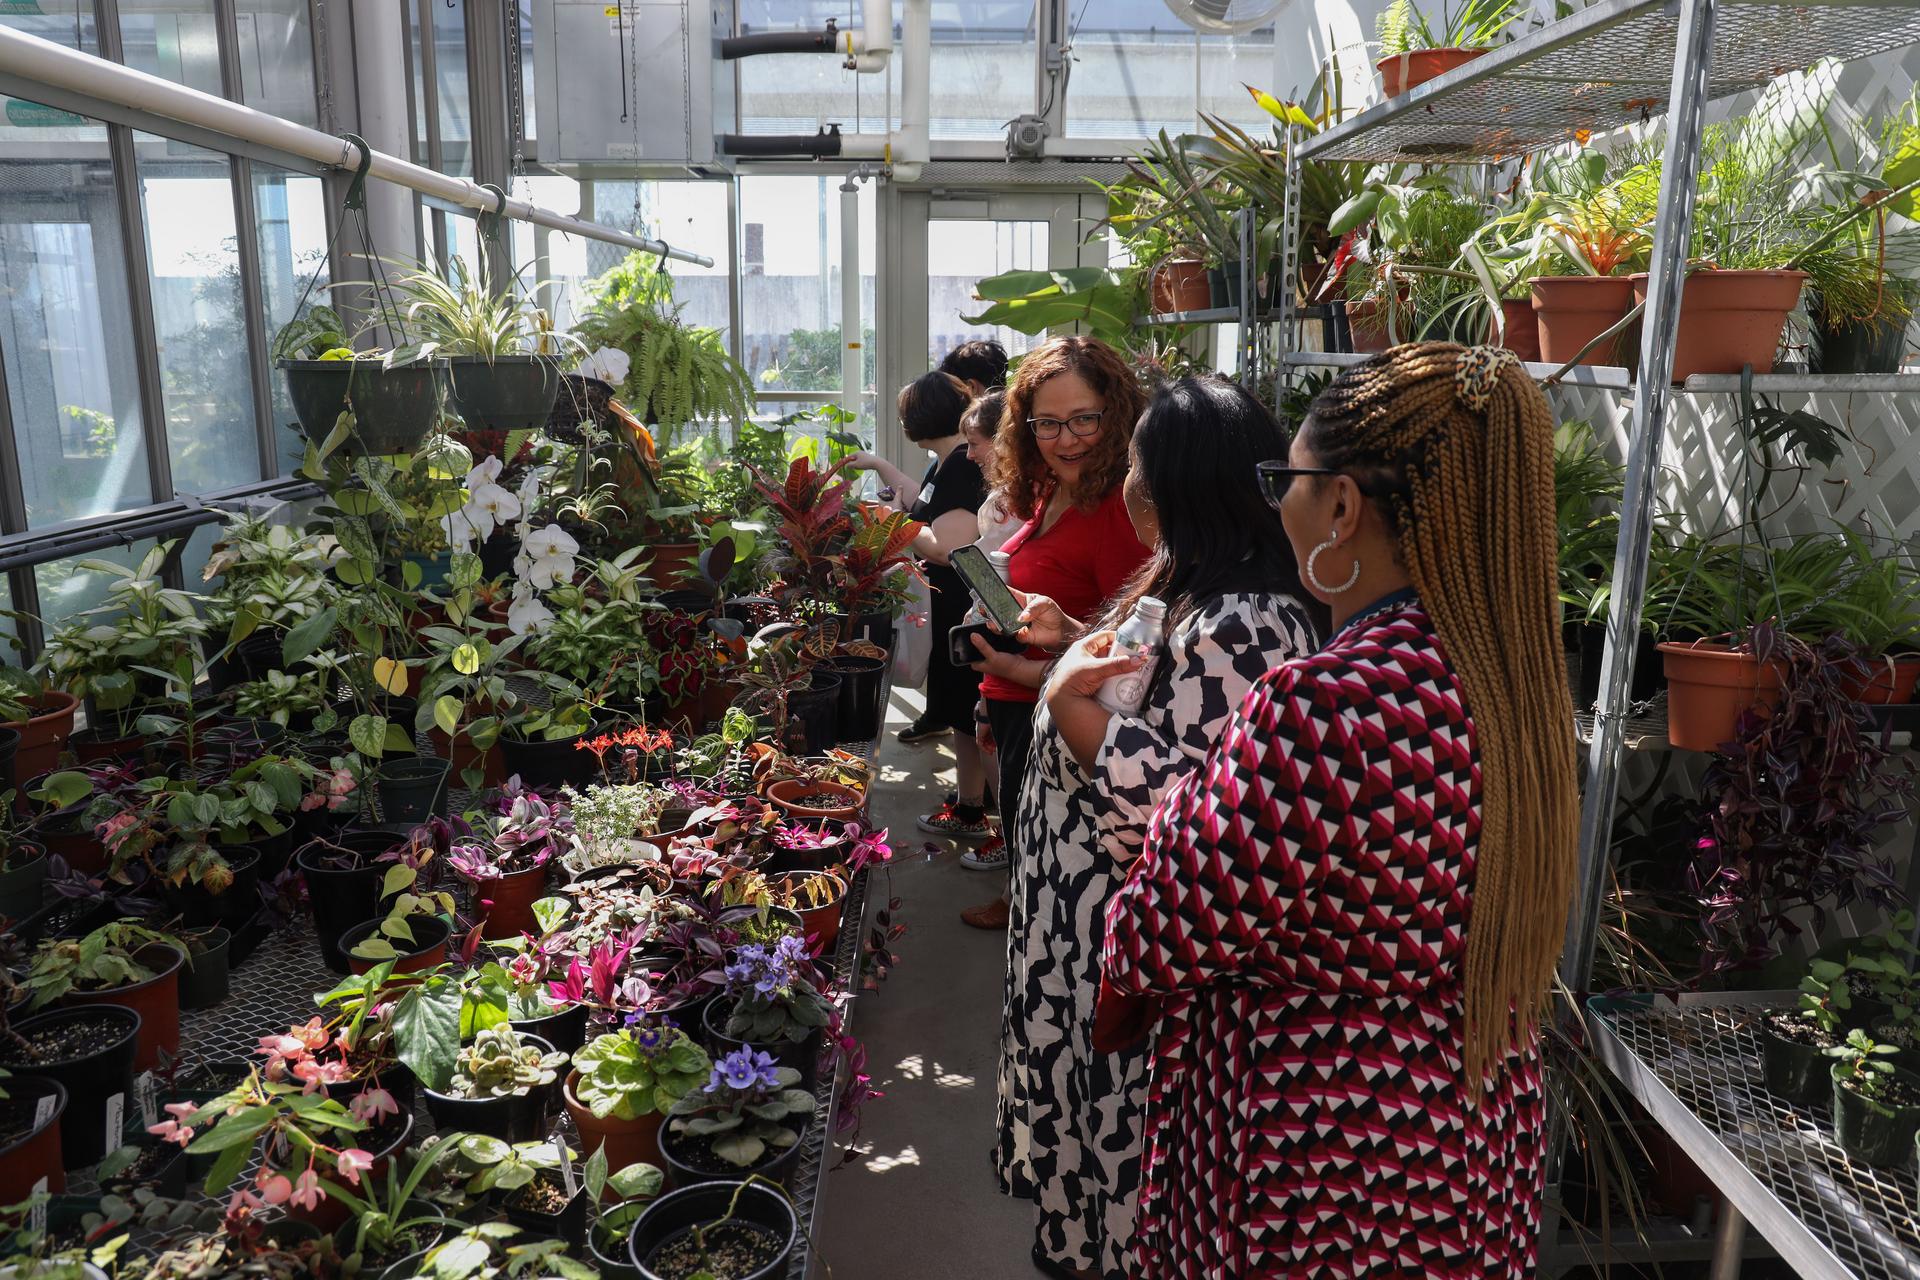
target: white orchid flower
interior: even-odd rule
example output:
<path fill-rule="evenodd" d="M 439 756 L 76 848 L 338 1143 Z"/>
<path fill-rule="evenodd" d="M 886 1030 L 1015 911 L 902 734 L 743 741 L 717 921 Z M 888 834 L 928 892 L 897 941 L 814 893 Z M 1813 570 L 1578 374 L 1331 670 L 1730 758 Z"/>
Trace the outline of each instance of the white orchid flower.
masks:
<path fill-rule="evenodd" d="M 470 551 L 474 537 L 474 525 L 466 507 L 442 517 L 440 525 L 453 552 L 462 553 Z"/>
<path fill-rule="evenodd" d="M 490 455 L 470 469 L 465 479 L 465 486 L 471 492 L 481 487 L 497 484 L 504 467 L 503 461 L 497 456 Z"/>
<path fill-rule="evenodd" d="M 507 623 L 510 631 L 517 635 L 544 629 L 556 616 L 530 588 L 523 590 L 517 587 L 508 611 Z"/>
<path fill-rule="evenodd" d="M 496 528 L 502 527 L 519 516 L 522 508 L 519 498 L 498 484 L 484 483 L 470 490 L 469 500 L 461 513 L 471 521 L 475 529 L 475 536 L 483 542 L 491 537 Z"/>
<path fill-rule="evenodd" d="M 556 523 L 535 532 L 523 541 L 523 553 L 530 563 L 525 579 L 537 588 L 545 589 L 570 580 L 575 570 L 575 558 L 580 545 Z"/>
<path fill-rule="evenodd" d="M 519 487 L 518 496 L 524 506 L 530 508 L 537 502 L 543 485 L 555 469 L 550 464 L 530 468 L 523 477 Z"/>
<path fill-rule="evenodd" d="M 578 367 L 577 372 L 582 376 L 593 378 L 618 386 L 626 379 L 631 367 L 631 358 L 625 351 L 611 347 L 602 347 L 591 354 Z"/>

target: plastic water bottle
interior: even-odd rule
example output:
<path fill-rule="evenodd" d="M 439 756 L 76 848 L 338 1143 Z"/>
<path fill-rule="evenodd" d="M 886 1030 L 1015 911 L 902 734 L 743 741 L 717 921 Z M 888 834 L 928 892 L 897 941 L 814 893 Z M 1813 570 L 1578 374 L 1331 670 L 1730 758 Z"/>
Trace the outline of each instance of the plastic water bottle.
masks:
<path fill-rule="evenodd" d="M 1166 606 L 1160 599 L 1142 596 L 1132 612 L 1117 630 L 1111 653 L 1115 656 L 1125 653 L 1144 659 L 1143 665 L 1136 670 L 1111 677 L 1102 685 L 1096 696 L 1100 705 L 1114 714 L 1138 714 L 1158 661 L 1159 648 L 1163 639 Z"/>

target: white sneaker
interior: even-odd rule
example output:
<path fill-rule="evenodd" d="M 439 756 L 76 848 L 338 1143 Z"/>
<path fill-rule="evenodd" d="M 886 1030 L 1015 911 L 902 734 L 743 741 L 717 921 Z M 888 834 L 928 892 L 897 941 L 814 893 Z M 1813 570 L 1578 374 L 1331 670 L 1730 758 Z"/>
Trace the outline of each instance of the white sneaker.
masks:
<path fill-rule="evenodd" d="M 1003 837 L 995 836 L 961 855 L 960 864 L 967 869 L 978 871 L 996 871 L 1005 869 L 1010 861 Z"/>

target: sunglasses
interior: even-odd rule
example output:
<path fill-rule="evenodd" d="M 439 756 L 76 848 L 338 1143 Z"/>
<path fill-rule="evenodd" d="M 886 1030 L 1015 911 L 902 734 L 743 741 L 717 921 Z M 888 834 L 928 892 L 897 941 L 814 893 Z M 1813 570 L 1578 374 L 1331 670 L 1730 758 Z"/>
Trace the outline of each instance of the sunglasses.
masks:
<path fill-rule="evenodd" d="M 1294 478 L 1298 476 L 1333 476 L 1341 473 L 1335 469 L 1315 467 L 1295 467 L 1279 462 L 1262 462 L 1256 465 L 1262 495 L 1269 505 L 1277 509 L 1284 498 Z"/>

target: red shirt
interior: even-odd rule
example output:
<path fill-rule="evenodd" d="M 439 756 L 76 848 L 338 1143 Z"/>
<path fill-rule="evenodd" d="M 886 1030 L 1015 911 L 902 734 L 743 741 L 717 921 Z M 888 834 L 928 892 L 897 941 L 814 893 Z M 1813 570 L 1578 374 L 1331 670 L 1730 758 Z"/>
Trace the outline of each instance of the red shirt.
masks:
<path fill-rule="evenodd" d="M 1045 505 L 1001 547 L 1009 556 L 1009 584 L 1022 592 L 1043 594 L 1053 599 L 1068 616 L 1089 624 L 1099 616 L 1105 604 L 1149 556 L 1149 549 L 1139 541 L 1126 510 L 1119 485 L 1090 513 L 1070 505 L 1044 534 L 1038 532 L 1045 515 Z M 986 673 L 981 680 L 982 696 L 1006 702 L 1037 702 L 1039 690 Z M 1026 650 L 1029 658 L 1048 660 L 1055 656 L 1037 647 Z"/>

